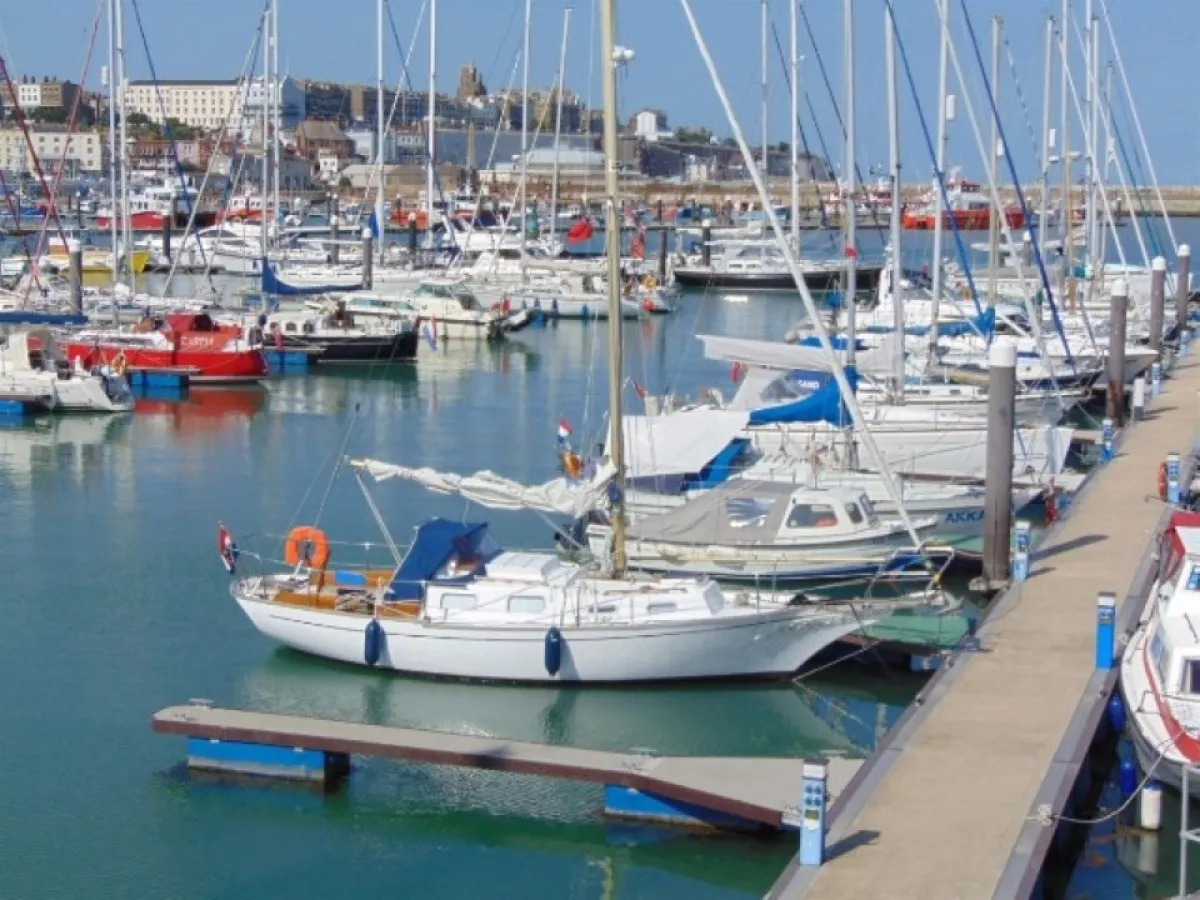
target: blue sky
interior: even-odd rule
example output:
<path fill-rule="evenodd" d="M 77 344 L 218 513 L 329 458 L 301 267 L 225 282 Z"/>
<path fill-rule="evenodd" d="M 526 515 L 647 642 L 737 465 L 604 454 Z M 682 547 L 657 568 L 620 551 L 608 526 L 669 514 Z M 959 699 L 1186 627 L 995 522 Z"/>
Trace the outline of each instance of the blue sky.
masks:
<path fill-rule="evenodd" d="M 1200 26 L 1200 4 L 1194 0 L 1107 0 L 1160 180 L 1169 184 L 1200 182 L 1200 114 L 1188 89 Z M 707 125 L 721 135 L 730 132 L 677 0 L 618 0 L 618 42 L 635 50 L 638 57 L 621 79 L 622 117 L 645 105 L 667 109 L 671 125 Z M 257 24 L 261 0 L 137 0 L 159 77 L 232 77 L 239 73 Z M 281 62 L 293 75 L 363 82 L 374 80 L 375 0 L 280 0 Z M 1002 53 L 1001 107 L 1010 150 L 1025 180 L 1036 178 L 1031 139 L 1006 56 L 1011 52 L 1033 130 L 1040 136 L 1044 16 L 1059 9 L 1061 0 L 967 0 L 979 40 L 988 44 L 990 15 L 1003 15 L 1008 45 Z M 39 0 L 0 9 L 0 47 L 12 73 L 79 78 L 98 0 Z M 459 64 L 473 58 L 492 89 L 508 85 L 520 49 L 523 0 L 439 0 L 439 89 L 453 91 Z M 759 0 L 692 0 L 696 15 L 748 137 L 759 140 Z M 563 7 L 573 5 L 567 84 L 598 105 L 601 94 L 595 76 L 594 0 L 533 0 L 531 82 L 542 87 L 552 82 L 557 67 Z M 883 0 L 856 0 L 859 161 L 864 170 L 887 159 L 883 56 Z M 896 0 L 900 31 L 927 116 L 932 115 L 936 89 L 938 24 L 933 0 Z M 806 8 L 841 103 L 842 0 L 805 0 Z M 903 71 L 901 75 L 902 147 L 908 181 L 929 177 L 930 164 Z M 839 143 L 831 106 L 808 38 L 802 34 L 803 79 L 830 147 Z M 950 159 L 977 175 L 981 164 L 953 72 L 950 89 L 960 97 L 958 122 L 952 125 Z M 771 43 L 771 141 L 787 140 L 789 116 L 783 70 Z M 959 54 L 982 120 L 982 95 L 973 50 L 963 27 L 959 0 L 951 0 Z M 130 0 L 125 0 L 131 78 L 150 75 Z M 409 43 L 423 0 L 389 0 L 404 45 Z M 426 18 L 412 61 L 413 78 L 423 87 L 428 58 Z M 771 11 L 786 52 L 789 0 L 771 0 Z M 386 57 L 389 81 L 400 77 L 399 54 L 389 37 Z M 1135 140 L 1123 104 L 1116 117 L 1130 153 Z M 105 43 L 102 28 L 89 82 L 96 86 Z M 817 138 L 807 110 L 803 117 L 814 146 Z"/>

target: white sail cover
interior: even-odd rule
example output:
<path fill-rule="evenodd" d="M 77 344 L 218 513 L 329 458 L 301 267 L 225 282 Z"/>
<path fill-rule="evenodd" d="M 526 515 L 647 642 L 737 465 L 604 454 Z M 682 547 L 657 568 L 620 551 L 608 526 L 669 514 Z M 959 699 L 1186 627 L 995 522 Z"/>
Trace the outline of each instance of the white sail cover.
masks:
<path fill-rule="evenodd" d="M 821 348 L 796 344 L 710 335 L 698 335 L 708 359 L 776 370 L 818 372 L 832 372 L 829 358 Z M 889 376 L 896 371 L 896 356 L 904 352 L 903 340 L 893 332 L 880 337 L 877 346 L 864 349 L 856 355 L 856 368 L 861 375 Z M 840 364 L 845 364 L 845 351 L 834 350 L 834 354 Z"/>
<path fill-rule="evenodd" d="M 730 444 L 748 424 L 748 414 L 745 410 L 735 411 L 702 407 L 667 413 L 659 416 L 623 416 L 625 463 L 626 475 L 631 478 L 698 473 Z"/>
<path fill-rule="evenodd" d="M 353 468 L 367 473 L 377 481 L 398 478 L 413 482 L 437 493 L 461 496 L 484 507 L 508 510 L 530 509 L 547 513 L 578 517 L 603 504 L 608 478 L 601 473 L 591 482 L 580 482 L 559 478 L 538 486 L 528 486 L 486 470 L 467 475 L 438 471 L 428 467 L 410 468 L 372 459 L 359 459 L 351 462 Z"/>

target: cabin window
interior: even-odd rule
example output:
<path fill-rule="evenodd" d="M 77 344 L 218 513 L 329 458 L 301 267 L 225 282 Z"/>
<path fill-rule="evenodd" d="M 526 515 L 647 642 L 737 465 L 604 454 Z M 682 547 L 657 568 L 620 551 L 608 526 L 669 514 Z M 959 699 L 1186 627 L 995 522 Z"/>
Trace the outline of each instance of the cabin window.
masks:
<path fill-rule="evenodd" d="M 673 601 L 661 601 L 647 604 L 646 613 L 651 616 L 668 613 L 672 613 L 678 610 L 677 604 Z"/>
<path fill-rule="evenodd" d="M 746 497 L 728 499 L 725 504 L 725 510 L 728 521 L 731 527 L 738 528 L 763 527 L 772 506 L 772 501 Z"/>
<path fill-rule="evenodd" d="M 285 332 L 292 333 L 297 332 L 297 327 L 296 323 L 292 322 L 287 322 L 284 327 Z"/>
<path fill-rule="evenodd" d="M 837 516 L 833 506 L 826 504 L 798 504 L 792 508 L 787 520 L 787 527 L 794 529 L 836 527 L 837 523 Z"/>
<path fill-rule="evenodd" d="M 540 614 L 544 612 L 546 607 L 546 601 L 544 597 L 536 594 L 519 594 L 508 597 L 507 606 L 507 612 L 521 614 Z"/>
<path fill-rule="evenodd" d="M 1183 688 L 1185 693 L 1196 695 L 1200 695 L 1200 659 L 1190 659 L 1185 661 L 1184 666 Z"/>
<path fill-rule="evenodd" d="M 1160 683 L 1166 689 L 1167 685 L 1166 656 L 1164 652 L 1164 644 L 1161 633 L 1161 624 L 1155 630 L 1152 637 L 1149 650 L 1152 662 L 1158 675 Z"/>
<path fill-rule="evenodd" d="M 1187 590 L 1192 591 L 1200 590 L 1200 567 L 1193 567 L 1189 573 L 1187 585 Z"/>
<path fill-rule="evenodd" d="M 446 593 L 441 596 L 439 602 L 440 608 L 444 610 L 459 611 L 471 610 L 477 607 L 477 598 L 473 593 Z"/>
<path fill-rule="evenodd" d="M 595 604 L 590 608 L 589 612 L 594 615 L 597 614 L 610 614 L 616 612 L 616 604 L 613 602 L 604 602 Z"/>
<path fill-rule="evenodd" d="M 864 521 L 864 517 L 858 505 L 853 503 L 848 503 L 845 507 L 848 516 L 851 522 L 856 525 L 860 524 Z"/>

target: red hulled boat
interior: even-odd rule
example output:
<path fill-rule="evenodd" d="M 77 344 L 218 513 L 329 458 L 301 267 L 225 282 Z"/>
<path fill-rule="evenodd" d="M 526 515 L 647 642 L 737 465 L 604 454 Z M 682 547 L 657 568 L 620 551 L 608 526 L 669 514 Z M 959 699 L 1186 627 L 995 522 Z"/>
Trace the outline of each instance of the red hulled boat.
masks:
<path fill-rule="evenodd" d="M 193 383 L 227 383 L 259 381 L 268 375 L 268 365 L 261 350 L 250 346 L 237 326 L 220 325 L 205 313 L 177 313 L 161 319 L 147 319 L 130 331 L 107 330 L 87 331 L 74 334 L 65 346 L 66 355 L 73 361 L 78 358 L 86 368 L 103 363 L 118 369 L 154 371 L 186 371 Z"/>

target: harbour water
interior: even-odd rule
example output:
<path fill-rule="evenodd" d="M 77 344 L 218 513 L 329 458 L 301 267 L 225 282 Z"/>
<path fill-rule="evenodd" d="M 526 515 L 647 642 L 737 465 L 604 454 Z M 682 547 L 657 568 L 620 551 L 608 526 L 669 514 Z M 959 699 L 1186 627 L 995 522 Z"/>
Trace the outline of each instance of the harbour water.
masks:
<path fill-rule="evenodd" d="M 485 468 L 533 482 L 554 476 L 556 422 L 567 418 L 580 446 L 603 428 L 604 328 L 567 323 L 525 332 L 498 346 L 426 347 L 416 366 L 283 377 L 260 389 L 194 389 L 187 398 L 143 397 L 132 417 L 59 417 L 0 428 L 0 492 L 8 521 L 0 558 L 7 582 L 0 692 L 6 783 L 0 794 L 0 817 L 11 824 L 0 860 L 0 897 L 155 898 L 384 896 L 398 890 L 430 897 L 760 897 L 795 846 L 791 840 L 708 839 L 609 824 L 599 818 L 599 789 L 496 775 L 364 761 L 343 792 L 328 797 L 299 790 L 201 782 L 183 772 L 180 742 L 150 733 L 148 716 L 161 706 L 201 696 L 231 706 L 468 731 L 607 749 L 647 748 L 666 753 L 758 755 L 867 752 L 923 681 L 841 671 L 791 685 L 618 691 L 487 687 L 419 681 L 333 665 L 278 649 L 258 635 L 234 606 L 215 546 L 217 521 L 224 521 L 244 548 L 280 552 L 278 536 L 297 523 L 318 523 L 336 540 L 371 542 L 382 559 L 381 539 L 351 474 L 332 470 L 343 455 L 364 455 L 467 472 Z M 632 324 L 625 337 L 629 373 L 651 390 L 730 386 L 728 369 L 703 361 L 693 335 L 707 331 L 754 336 L 782 334 L 797 315 L 793 301 L 692 297 L 675 316 Z M 398 541 L 430 514 L 456 518 L 480 514 L 402 483 L 371 488 Z M 534 516 L 493 515 L 494 530 L 509 545 L 548 546 L 550 527 Z M 349 562 L 363 551 L 338 545 L 334 552 Z"/>
<path fill-rule="evenodd" d="M 794 848 L 794 841 L 705 838 L 606 822 L 598 816 L 599 789 L 518 777 L 365 761 L 338 794 L 200 780 L 184 772 L 179 741 L 150 734 L 149 715 L 161 706 L 201 696 L 227 706 L 457 730 L 589 747 L 683 754 L 784 755 L 868 753 L 924 680 L 842 667 L 784 685 L 614 691 L 475 686 L 415 680 L 324 663 L 276 648 L 255 633 L 233 604 L 215 546 L 217 521 L 225 522 L 244 549 L 279 552 L 281 536 L 294 524 L 320 523 L 345 559 L 383 558 L 382 541 L 352 475 L 337 465 L 347 454 L 466 472 L 485 468 L 533 484 L 554 475 L 556 423 L 566 418 L 578 447 L 600 438 L 604 424 L 605 330 L 593 324 L 564 323 L 523 332 L 500 345 L 424 347 L 415 366 L 284 376 L 254 390 L 195 389 L 187 397 L 144 397 L 129 418 L 66 417 L 0 427 L 0 494 L 9 522 L 0 556 L 7 583 L 0 693 L 6 784 L 0 795 L 0 820 L 10 823 L 0 861 L 1 897 L 167 898 L 385 896 L 537 898 L 748 898 L 761 896 Z M 652 392 L 732 388 L 728 368 L 704 361 L 694 335 L 707 332 L 768 339 L 781 337 L 800 315 L 792 298 L 691 295 L 674 316 L 628 324 L 624 340 L 628 378 Z M 480 512 L 405 484 L 370 486 L 397 540 L 430 515 L 477 518 Z M 551 529 L 533 515 L 490 515 L 500 540 L 512 545 L 547 546 Z"/>

